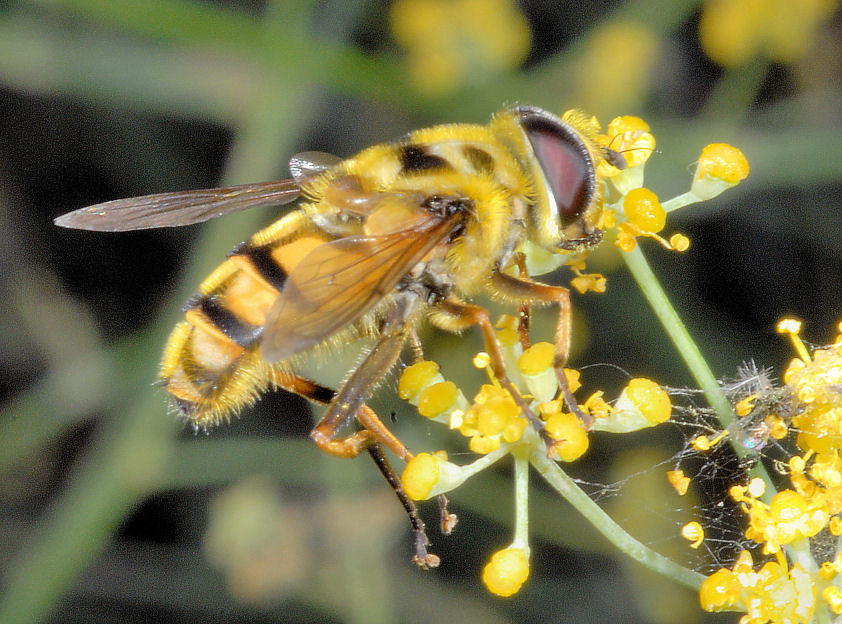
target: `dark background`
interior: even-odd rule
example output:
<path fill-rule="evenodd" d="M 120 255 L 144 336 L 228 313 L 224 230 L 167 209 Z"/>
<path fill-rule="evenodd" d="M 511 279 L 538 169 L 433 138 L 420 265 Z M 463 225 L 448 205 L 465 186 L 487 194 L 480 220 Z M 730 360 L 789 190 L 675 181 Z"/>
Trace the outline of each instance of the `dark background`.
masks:
<path fill-rule="evenodd" d="M 512 491 L 508 464 L 475 478 L 451 496 L 462 523 L 449 539 L 430 531 L 443 566 L 432 573 L 413 569 L 406 521 L 371 464 L 327 457 L 305 438 L 314 420 L 303 400 L 277 393 L 208 436 L 185 430 L 166 413 L 164 391 L 154 386 L 159 351 L 186 298 L 232 246 L 277 216 L 277 210 L 254 211 L 196 227 L 114 235 L 62 230 L 51 219 L 72 209 L 120 197 L 285 177 L 288 157 L 309 148 L 346 155 L 414 128 L 445 121 L 483 122 L 502 105 L 523 101 L 556 111 L 585 106 L 605 123 L 618 114 L 638 114 L 649 122 L 659 147 L 647 166 L 647 183 L 663 200 L 688 189 L 694 160 L 707 142 L 728 142 L 743 149 L 753 169 L 747 181 L 716 199 L 669 215 L 667 231 L 688 234 L 692 249 L 676 255 L 644 241 L 644 250 L 717 377 L 729 377 L 747 359 L 780 371 L 792 355 L 773 327 L 783 314 L 803 317 L 808 341 L 831 342 L 840 316 L 840 174 L 842 167 L 840 16 L 819 22 L 801 54 L 784 62 L 763 49 L 727 69 L 707 57 L 699 42 L 700 2 L 610 2 L 520 2 L 533 37 L 527 57 L 508 68 L 475 67 L 449 90 L 434 93 L 409 78 L 404 62 L 412 57 L 390 35 L 387 2 L 344 2 L 10 0 L 0 3 L 0 411 L 0 611 L 8 622 L 257 622 L 554 621 L 690 622 L 702 619 L 693 593 L 627 563 L 546 488 L 536 486 L 532 502 L 532 573 L 520 595 L 506 601 L 489 596 L 478 579 L 488 556 L 511 541 Z M 694 383 L 612 247 L 606 245 L 589 266 L 608 275 L 607 294 L 576 296 L 575 366 L 586 366 L 585 382 L 613 397 L 630 372 L 676 388 Z M 719 562 L 688 550 L 677 531 L 693 514 L 664 484 L 662 461 L 682 448 L 682 430 L 595 439 L 588 457 L 570 471 L 595 484 L 637 477 L 602 499 L 620 523 L 655 548 L 708 574 Z M 382 415 L 396 413 L 394 428 L 413 450 L 453 449 L 457 462 L 464 443 L 424 421 L 396 399 L 391 379 L 374 403 Z M 479 379 L 467 366 L 480 341 L 427 333 L 429 352 L 469 395 Z M 632 22 L 649 37 L 633 83 L 619 60 L 635 47 L 598 38 L 613 24 Z M 355 360 L 354 353 L 314 366 L 326 382 L 335 383 Z M 537 315 L 535 331 L 549 337 L 550 315 Z M 422 507 L 430 527 L 436 527 L 435 505 Z"/>

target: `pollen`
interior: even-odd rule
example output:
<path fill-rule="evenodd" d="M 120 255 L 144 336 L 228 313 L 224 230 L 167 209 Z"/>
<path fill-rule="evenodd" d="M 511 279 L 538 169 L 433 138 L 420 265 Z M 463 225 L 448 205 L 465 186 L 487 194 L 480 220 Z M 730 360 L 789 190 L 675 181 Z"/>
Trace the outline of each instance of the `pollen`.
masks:
<path fill-rule="evenodd" d="M 686 476 L 683 470 L 677 469 L 679 470 L 672 470 L 667 472 L 667 477 L 668 481 L 675 491 L 681 496 L 685 495 L 689 488 L 690 482 L 690 478 Z"/>
<path fill-rule="evenodd" d="M 693 439 L 691 444 L 694 449 L 701 452 L 705 452 L 709 450 L 713 445 L 708 437 L 704 435 L 700 435 Z"/>
<path fill-rule="evenodd" d="M 502 440 L 507 443 L 514 443 L 521 439 L 527 425 L 527 420 L 524 418 L 515 418 L 510 420 L 505 426 L 502 432 Z"/>
<path fill-rule="evenodd" d="M 480 435 L 473 435 L 469 443 L 469 447 L 472 452 L 479 454 L 487 454 L 497 450 L 500 446 L 500 442 L 499 438 Z"/>
<path fill-rule="evenodd" d="M 802 324 L 800 320 L 792 318 L 787 318 L 780 320 L 776 327 L 777 332 L 783 334 L 788 334 L 795 350 L 802 361 L 809 363 L 811 359 L 807 349 L 800 337 L 800 333 L 802 328 Z"/>
<path fill-rule="evenodd" d="M 496 385 L 484 384 L 475 398 L 473 403 L 465 413 L 459 430 L 462 434 L 471 438 L 469 446 L 472 451 L 482 454 L 486 454 L 499 448 L 502 440 L 509 443 L 519 440 L 525 429 L 525 419 L 520 417 L 521 412 L 520 408 L 507 391 Z"/>
<path fill-rule="evenodd" d="M 743 550 L 731 570 L 722 568 L 703 581 L 699 595 L 702 608 L 707 611 L 723 611 L 738 607 L 748 612 L 741 621 L 748 623 L 773 622 L 807 623 L 811 621 L 815 610 L 816 586 L 814 579 L 798 564 L 789 568 L 783 558 L 763 564 L 759 570 L 755 571 L 750 553 Z"/>
<path fill-rule="evenodd" d="M 838 587 L 832 586 L 828 586 L 822 592 L 822 597 L 836 615 L 842 615 L 842 592 Z"/>
<path fill-rule="evenodd" d="M 656 146 L 655 138 L 650 132 L 650 127 L 645 121 L 638 117 L 632 116 L 622 116 L 614 119 L 608 124 L 606 135 L 607 147 L 623 154 L 628 168 L 636 167 L 645 163 L 654 151 Z"/>
<path fill-rule="evenodd" d="M 629 221 L 645 232 L 656 233 L 663 229 L 666 219 L 666 214 L 657 197 L 653 192 L 645 188 L 640 188 L 629 191 L 623 201 L 624 212 Z"/>
<path fill-rule="evenodd" d="M 743 417 L 749 414 L 752 410 L 757 399 L 757 395 L 753 394 L 742 399 L 736 404 L 734 409 L 738 417 Z"/>
<path fill-rule="evenodd" d="M 547 342 L 539 342 L 526 349 L 518 359 L 518 367 L 523 376 L 527 388 L 536 400 L 542 402 L 548 401 L 554 398 L 558 390 L 558 384 L 553 363 L 555 356 L 555 346 Z"/>
<path fill-rule="evenodd" d="M 720 179 L 729 184 L 735 185 L 746 178 L 749 173 L 749 165 L 746 158 L 740 150 L 727 144 L 709 144 L 703 150 L 699 162 L 696 177 L 701 178 L 707 175 Z"/>
<path fill-rule="evenodd" d="M 778 322 L 776 329 L 778 333 L 799 334 L 802 328 L 802 322 L 796 319 L 790 318 L 785 318 Z"/>
<path fill-rule="evenodd" d="M 555 354 L 555 348 L 551 343 L 545 342 L 539 342 L 528 348 L 520 357 L 518 363 L 520 369 L 523 374 L 530 375 L 536 375 L 546 370 L 551 367 Z"/>
<path fill-rule="evenodd" d="M 723 568 L 712 574 L 703 581 L 699 592 L 701 606 L 704 610 L 709 612 L 722 611 L 737 604 L 742 588 L 735 574 L 730 570 Z"/>
<path fill-rule="evenodd" d="M 727 144 L 710 144 L 704 148 L 699 159 L 691 188 L 691 192 L 699 198 L 704 200 L 713 198 L 729 188 L 733 187 L 749 175 L 749 166 L 746 158 L 740 150 Z"/>
<path fill-rule="evenodd" d="M 671 236 L 669 240 L 669 243 L 673 250 L 679 252 L 683 252 L 688 250 L 690 246 L 690 241 L 688 237 L 680 233 L 676 233 Z"/>
<path fill-rule="evenodd" d="M 765 491 L 766 485 L 762 478 L 753 478 L 749 483 L 747 492 L 753 497 L 758 498 L 763 495 Z"/>
<path fill-rule="evenodd" d="M 672 405 L 668 395 L 660 386 L 653 381 L 645 378 L 637 378 L 631 380 L 615 403 L 609 414 L 595 420 L 592 429 L 617 433 L 626 433 L 658 425 L 669 419 L 672 411 Z"/>
<path fill-rule="evenodd" d="M 522 548 L 512 547 L 495 552 L 485 567 L 482 574 L 483 583 L 491 593 L 503 597 L 509 597 L 518 592 L 529 576 L 529 563 L 526 554 Z"/>
<path fill-rule="evenodd" d="M 649 422 L 653 424 L 659 424 L 669 419 L 672 407 L 669 397 L 663 388 L 650 379 L 642 378 L 631 379 L 626 389 L 627 396 L 640 410 Z"/>
<path fill-rule="evenodd" d="M 472 361 L 475 368 L 481 369 L 485 369 L 490 365 L 491 359 L 488 353 L 484 352 L 481 352 L 475 355 Z"/>

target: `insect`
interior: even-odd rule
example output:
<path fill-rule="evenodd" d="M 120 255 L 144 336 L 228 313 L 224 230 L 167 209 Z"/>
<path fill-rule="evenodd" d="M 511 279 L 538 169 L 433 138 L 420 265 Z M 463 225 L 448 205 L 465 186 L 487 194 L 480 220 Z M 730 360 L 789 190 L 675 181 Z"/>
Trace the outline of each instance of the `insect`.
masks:
<path fill-rule="evenodd" d="M 305 152 L 290 160 L 292 179 L 215 189 L 174 192 L 106 202 L 69 213 L 55 220 L 59 226 L 102 231 L 121 231 L 192 224 L 255 206 L 280 205 L 299 200 L 299 207 L 234 248 L 185 305 L 185 319 L 175 327 L 165 349 L 160 376 L 179 414 L 201 428 L 224 421 L 270 388 L 282 387 L 328 407 L 310 437 L 327 453 L 350 458 L 367 449 L 409 510 L 416 533 L 416 562 L 433 566 L 437 558 L 427 552 L 423 526 L 381 451 L 381 443 L 405 461 L 413 456 L 365 403 L 381 379 L 395 367 L 407 342 L 421 350 L 415 329 L 425 318 L 444 331 L 460 331 L 476 324 L 481 329 L 494 373 L 506 384 L 505 366 L 487 310 L 469 301 L 479 293 L 524 307 L 535 303 L 558 305 L 555 364 L 562 389 L 567 389 L 563 368 L 569 350 L 571 311 L 569 290 L 532 281 L 529 274 L 549 272 L 600 242 L 603 203 L 597 167 L 603 159 L 621 168 L 622 156 L 597 144 L 598 125 L 581 112 L 570 111 L 561 118 L 537 107 L 517 106 L 496 113 L 487 125 L 448 124 L 415 131 L 395 141 L 377 145 L 344 160 L 318 152 Z M 320 385 L 294 372 L 302 353 L 340 345 L 359 336 L 374 337 L 373 346 L 337 391 Z M 348 435 L 339 434 L 356 419 L 359 428 Z"/>

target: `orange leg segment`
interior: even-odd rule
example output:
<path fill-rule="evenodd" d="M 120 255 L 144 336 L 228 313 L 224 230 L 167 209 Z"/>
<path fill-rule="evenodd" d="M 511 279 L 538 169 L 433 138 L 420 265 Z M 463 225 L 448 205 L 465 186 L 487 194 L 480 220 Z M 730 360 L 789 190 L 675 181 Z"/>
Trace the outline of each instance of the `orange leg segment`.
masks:
<path fill-rule="evenodd" d="M 493 373 L 502 386 L 508 391 L 523 413 L 537 431 L 544 433 L 543 422 L 532 411 L 517 389 L 507 377 L 502 352 L 502 348 L 497 338 L 496 333 L 488 312 L 485 308 L 450 299 L 440 303 L 440 309 L 450 315 L 461 319 L 470 324 L 477 325 L 481 330 Z"/>
<path fill-rule="evenodd" d="M 361 401 L 354 414 L 363 429 L 345 437 L 336 437 L 338 428 L 344 424 L 350 408 L 347 401 L 336 407 L 337 402 L 343 399 L 345 388 L 338 393 L 295 375 L 286 373 L 275 381 L 278 385 L 316 402 L 329 405 L 327 414 L 311 431 L 310 437 L 323 450 L 338 457 L 351 458 L 366 450 L 383 476 L 392 488 L 407 513 L 413 530 L 415 547 L 414 562 L 422 568 L 436 567 L 439 563 L 439 557 L 426 551 L 429 544 L 425 525 L 418 512 L 416 505 L 405 492 L 400 478 L 384 455 L 381 444 L 387 447 L 406 462 L 413 456 L 400 441 L 388 429 L 373 410 Z M 451 528 L 456 523 L 455 516 L 448 515 L 443 505 L 442 510 L 442 525 L 444 530 L 444 519 L 449 519 Z"/>
<path fill-rule="evenodd" d="M 495 272 L 492 277 L 493 284 L 501 292 L 507 296 L 520 301 L 535 301 L 557 305 L 559 311 L 554 340 L 555 344 L 555 356 L 553 364 L 556 372 L 557 379 L 566 403 L 571 410 L 580 420 L 586 428 L 590 428 L 593 421 L 591 416 L 582 412 L 570 390 L 564 370 L 569 354 L 572 325 L 572 310 L 570 292 L 567 288 L 543 284 L 523 279 L 506 274 Z"/>

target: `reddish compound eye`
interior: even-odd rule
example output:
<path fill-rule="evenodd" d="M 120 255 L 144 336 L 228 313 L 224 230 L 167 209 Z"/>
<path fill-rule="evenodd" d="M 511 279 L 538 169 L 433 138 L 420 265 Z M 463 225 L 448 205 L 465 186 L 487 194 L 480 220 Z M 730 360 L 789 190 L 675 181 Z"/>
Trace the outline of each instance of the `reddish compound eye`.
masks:
<path fill-rule="evenodd" d="M 589 207 L 595 192 L 594 166 L 589 152 L 579 136 L 568 127 L 547 114 L 529 112 L 523 116 L 523 125 L 556 203 L 556 207 L 563 227 L 576 222 Z"/>
<path fill-rule="evenodd" d="M 590 196 L 588 184 L 588 163 L 574 145 L 568 142 L 562 137 L 545 129 L 535 129 L 529 132 L 529 136 L 545 177 L 552 191 L 563 227 L 579 218 L 587 207 Z"/>

